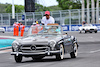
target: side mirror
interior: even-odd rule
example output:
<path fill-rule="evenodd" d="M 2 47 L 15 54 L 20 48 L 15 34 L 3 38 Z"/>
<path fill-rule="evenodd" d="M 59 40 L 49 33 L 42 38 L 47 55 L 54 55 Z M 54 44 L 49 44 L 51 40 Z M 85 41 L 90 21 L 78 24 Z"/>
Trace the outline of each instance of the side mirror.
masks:
<path fill-rule="evenodd" d="M 69 34 L 65 32 L 64 34 L 63 32 L 63 35 L 67 35 Z"/>
<path fill-rule="evenodd" d="M 63 33 L 66 35 L 68 35 L 68 33 Z"/>
<path fill-rule="evenodd" d="M 68 35 L 68 33 L 64 33 L 67 35 Z"/>

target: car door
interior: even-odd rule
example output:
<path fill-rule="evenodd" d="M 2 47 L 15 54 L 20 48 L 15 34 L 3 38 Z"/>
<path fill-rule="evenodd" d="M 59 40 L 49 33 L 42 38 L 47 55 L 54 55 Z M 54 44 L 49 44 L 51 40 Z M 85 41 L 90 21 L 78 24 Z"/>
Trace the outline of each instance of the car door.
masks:
<path fill-rule="evenodd" d="M 65 37 L 64 38 L 64 44 L 65 52 L 67 53 L 71 52 L 72 48 L 72 41 L 71 36 L 67 36 Z"/>

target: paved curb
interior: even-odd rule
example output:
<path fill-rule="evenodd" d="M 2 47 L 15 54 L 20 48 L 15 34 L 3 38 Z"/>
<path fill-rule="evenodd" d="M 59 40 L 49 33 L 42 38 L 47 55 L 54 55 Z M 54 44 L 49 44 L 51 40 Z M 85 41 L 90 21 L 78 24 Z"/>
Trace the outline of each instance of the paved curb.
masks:
<path fill-rule="evenodd" d="M 22 37 L 10 36 L 0 36 L 0 37 L 5 38 L 17 39 L 22 38 Z"/>
<path fill-rule="evenodd" d="M 0 48 L 0 51 L 10 49 L 13 47 L 9 46 L 11 47 Z"/>
<path fill-rule="evenodd" d="M 85 44 L 83 45 L 88 44 L 100 44 L 100 41 L 97 41 L 93 42 L 77 42 L 80 44 Z"/>
<path fill-rule="evenodd" d="M 91 41 L 85 41 L 81 42 L 83 41 L 78 41 L 78 44 L 85 44 L 83 45 L 88 44 L 100 44 L 100 41 L 93 41 L 95 42 Z M 10 36 L 0 36 L 0 37 L 5 38 L 18 39 L 23 37 Z M 11 47 L 8 47 L 4 48 L 0 48 L 0 52 L 2 50 L 11 49 Z"/>
<path fill-rule="evenodd" d="M 5 38 L 17 39 L 22 38 L 20 37 L 9 36 L 0 36 L 0 37 Z M 0 51 L 10 49 L 13 47 L 11 45 L 10 47 L 0 48 Z"/>

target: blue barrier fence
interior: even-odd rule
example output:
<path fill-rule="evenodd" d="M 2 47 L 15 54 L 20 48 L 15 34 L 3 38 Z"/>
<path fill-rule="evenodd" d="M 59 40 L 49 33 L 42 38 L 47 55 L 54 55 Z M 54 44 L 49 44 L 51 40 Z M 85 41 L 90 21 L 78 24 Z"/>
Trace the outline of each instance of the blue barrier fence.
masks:
<path fill-rule="evenodd" d="M 68 25 L 62 25 L 63 32 L 64 31 L 78 31 L 78 28 L 83 25 L 70 25 L 72 26 Z M 13 26 L 8 26 L 10 27 L 4 27 L 6 32 L 13 32 Z M 92 25 L 97 26 L 99 32 L 100 30 L 100 24 L 94 24 Z M 25 32 L 27 32 L 30 27 L 31 26 L 26 26 L 25 28 Z"/>
<path fill-rule="evenodd" d="M 63 28 L 63 31 L 78 31 L 79 27 L 83 25 L 71 25 L 71 27 L 70 27 L 70 25 L 64 25 L 62 27 Z M 100 31 L 100 24 L 93 24 L 93 26 L 96 26 L 98 28 L 98 31 Z M 70 28 L 71 28 L 71 29 Z"/>

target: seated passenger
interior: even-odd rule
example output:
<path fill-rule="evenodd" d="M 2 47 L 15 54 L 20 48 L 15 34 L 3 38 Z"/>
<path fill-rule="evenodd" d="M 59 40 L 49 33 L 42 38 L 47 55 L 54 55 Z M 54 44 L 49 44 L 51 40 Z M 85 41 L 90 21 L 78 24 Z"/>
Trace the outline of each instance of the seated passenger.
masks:
<path fill-rule="evenodd" d="M 45 25 L 52 24 L 56 23 L 55 22 L 54 18 L 51 16 L 50 17 L 50 13 L 51 12 L 47 11 L 45 12 L 45 16 L 42 18 L 41 23 Z"/>
<path fill-rule="evenodd" d="M 82 26 L 83 26 L 88 23 L 84 21 L 82 22 Z"/>

